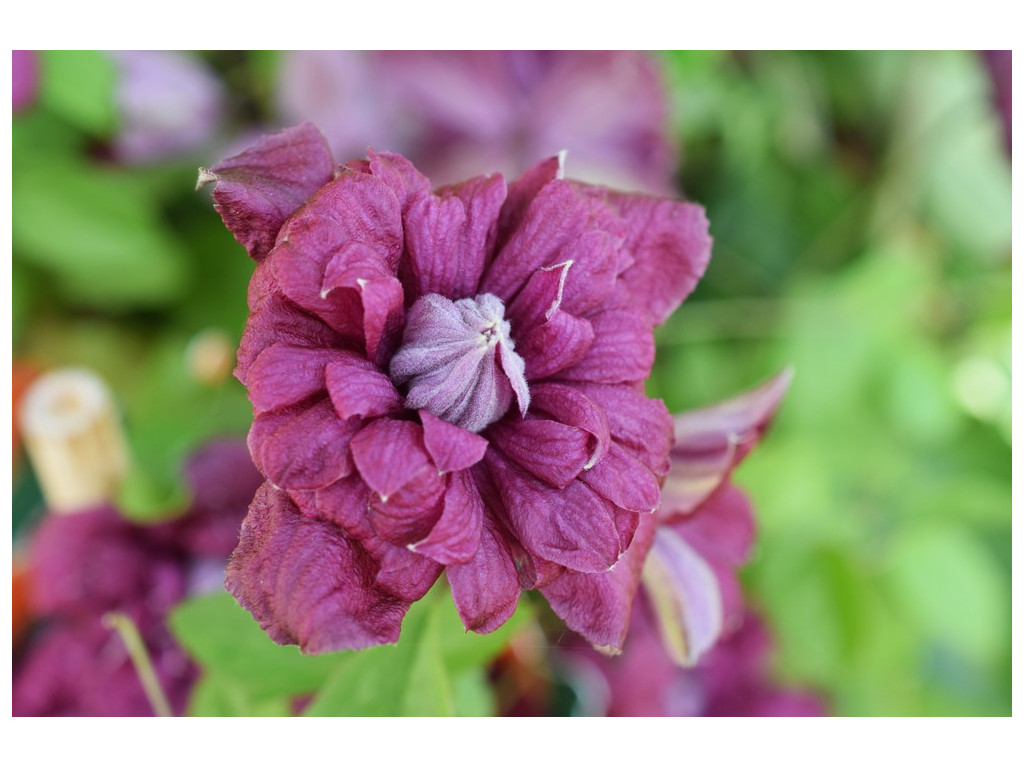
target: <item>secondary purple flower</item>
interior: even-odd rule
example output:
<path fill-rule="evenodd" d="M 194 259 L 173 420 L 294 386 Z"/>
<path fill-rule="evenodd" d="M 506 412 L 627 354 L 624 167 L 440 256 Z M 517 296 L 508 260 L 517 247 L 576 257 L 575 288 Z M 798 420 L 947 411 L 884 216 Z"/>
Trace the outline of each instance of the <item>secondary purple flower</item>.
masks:
<path fill-rule="evenodd" d="M 754 540 L 755 525 L 748 499 L 728 481 L 735 466 L 748 454 L 768 426 L 790 381 L 787 372 L 741 395 L 715 405 L 676 416 L 672 468 L 664 486 L 657 530 L 643 573 L 643 586 L 638 595 L 624 654 L 616 658 L 603 657 L 581 643 L 570 647 L 569 669 L 581 674 L 598 672 L 602 684 L 588 690 L 604 690 L 603 714 L 628 716 L 761 715 L 823 715 L 823 708 L 815 696 L 774 687 L 765 667 L 770 643 L 759 619 L 745 606 L 736 571 L 747 559 Z"/>
<path fill-rule="evenodd" d="M 403 157 L 380 153 L 336 168 L 317 129 L 304 125 L 269 137 L 252 149 L 201 174 L 200 181 L 217 181 L 213 199 L 226 224 L 258 262 L 249 291 L 250 315 L 235 370 L 255 406 L 248 446 L 268 482 L 257 494 L 229 568 L 228 587 L 277 642 L 299 643 L 309 653 L 397 641 L 404 611 L 426 592 L 444 568 L 460 615 L 469 630 L 492 632 L 513 613 L 522 589 L 539 589 L 567 624 L 599 646 L 621 647 L 644 556 L 654 534 L 654 517 L 672 438 L 672 422 L 662 403 L 642 394 L 654 355 L 653 331 L 691 291 L 706 266 L 711 243 L 702 209 L 692 204 L 615 192 L 563 180 L 557 158 L 540 163 L 511 185 L 496 174 L 437 189 Z"/>
<path fill-rule="evenodd" d="M 120 123 L 114 146 L 116 156 L 126 163 L 148 163 L 197 150 L 211 139 L 220 122 L 224 98 L 223 87 L 210 70 L 198 59 L 185 53 L 172 51 L 115 51 L 110 53 L 117 65 L 118 79 L 116 94 Z"/>
<path fill-rule="evenodd" d="M 35 51 L 19 50 L 12 50 L 12 108 L 15 113 L 27 109 L 34 101 L 38 87 L 39 74 L 38 55 Z"/>
<path fill-rule="evenodd" d="M 629 189 L 640 189 L 660 194 L 672 193 L 676 159 L 668 125 L 669 99 L 656 62 L 645 54 L 625 51 L 392 51 L 367 54 L 331 51 L 298 51 L 285 54 L 277 97 L 284 117 L 293 122 L 309 120 L 321 127 L 337 157 L 359 154 L 369 142 L 402 152 L 436 183 L 457 182 L 484 168 L 515 176 L 525 171 L 537 159 L 568 149 L 574 178 Z"/>
<path fill-rule="evenodd" d="M 992 92 L 992 101 L 998 112 L 1001 120 L 1005 144 L 1008 153 L 1012 152 L 1012 50 L 990 50 L 981 52 L 990 80 Z"/>
<path fill-rule="evenodd" d="M 239 526 L 260 479 L 242 442 L 235 440 L 214 441 L 192 455 L 185 471 L 194 497 L 188 513 L 173 521 L 149 527 L 131 523 L 109 507 L 46 517 L 34 534 L 31 547 L 32 599 L 36 613 L 48 622 L 15 662 L 13 709 L 15 715 L 137 716 L 154 714 L 123 642 L 102 620 L 107 611 L 126 613 L 138 628 L 166 696 L 175 712 L 183 712 L 197 671 L 167 631 L 164 620 L 169 610 L 186 596 L 222 586 L 225 560 L 237 541 Z"/>

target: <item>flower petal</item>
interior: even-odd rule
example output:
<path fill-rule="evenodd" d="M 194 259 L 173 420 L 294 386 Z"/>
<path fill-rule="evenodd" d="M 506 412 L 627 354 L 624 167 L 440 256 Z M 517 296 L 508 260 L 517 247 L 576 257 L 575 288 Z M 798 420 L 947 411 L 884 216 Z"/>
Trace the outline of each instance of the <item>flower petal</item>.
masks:
<path fill-rule="evenodd" d="M 590 457 L 590 434 L 582 429 L 546 419 L 531 417 L 525 419 L 515 418 L 503 419 L 488 430 L 488 439 L 507 457 L 536 477 L 557 488 L 564 488 L 580 474 Z"/>
<path fill-rule="evenodd" d="M 346 419 L 356 416 L 370 417 L 383 416 L 400 411 L 402 404 L 402 398 L 388 377 L 370 362 L 353 353 L 339 351 L 334 354 L 333 359 L 325 368 L 325 385 L 335 409 L 341 418 Z"/>
<path fill-rule="evenodd" d="M 326 388 L 325 368 L 329 362 L 344 353 L 330 348 L 313 349 L 276 342 L 260 353 L 247 372 L 249 398 L 257 411 L 277 410 L 301 401 Z"/>
<path fill-rule="evenodd" d="M 484 515 L 478 548 L 473 559 L 466 563 L 449 565 L 447 569 L 447 575 L 455 605 L 466 629 L 481 633 L 490 633 L 506 622 L 515 611 L 521 591 L 512 559 L 492 515 Z"/>
<path fill-rule="evenodd" d="M 542 380 L 573 366 L 585 358 L 594 343 L 595 332 L 589 320 L 576 317 L 565 312 L 558 312 L 548 321 L 535 327 L 529 331 L 518 349 L 526 364 L 526 374 L 530 381 Z"/>
<path fill-rule="evenodd" d="M 581 475 L 580 479 L 599 494 L 617 507 L 639 512 L 653 512 L 660 501 L 661 489 L 657 479 L 646 467 L 627 453 L 617 443 L 613 443 L 607 455 Z"/>
<path fill-rule="evenodd" d="M 531 386 L 532 400 L 534 412 L 546 413 L 562 423 L 582 428 L 592 435 L 590 458 L 583 469 L 591 467 L 603 458 L 607 453 L 611 444 L 608 419 L 603 409 L 599 407 L 576 387 L 554 382 L 542 382 Z"/>
<path fill-rule="evenodd" d="M 435 293 L 454 299 L 474 296 L 484 269 L 485 261 L 496 234 L 497 218 L 506 195 L 505 181 L 500 174 L 487 177 L 476 177 L 460 184 L 438 190 L 438 194 L 422 196 L 411 202 L 404 218 L 407 251 L 410 257 L 409 264 L 417 292 L 414 297 Z"/>
<path fill-rule="evenodd" d="M 421 540 L 436 526 L 443 512 L 446 481 L 431 468 L 426 468 L 385 498 L 379 495 L 370 495 L 370 523 L 383 539 L 391 543 L 406 546 Z"/>
<path fill-rule="evenodd" d="M 255 464 L 265 476 L 279 488 L 302 490 L 310 490 L 324 487 L 349 474 L 352 469 L 348 445 L 362 423 L 359 419 L 342 420 L 336 413 L 327 397 L 310 404 L 301 404 L 280 410 L 264 412 L 256 415 L 248 436 L 248 445 Z"/>
<path fill-rule="evenodd" d="M 423 429 L 423 436 L 426 449 L 439 473 L 444 473 L 467 469 L 481 461 L 489 445 L 486 439 L 459 427 L 442 420 L 427 411 L 419 411 Z"/>
<path fill-rule="evenodd" d="M 620 553 L 612 506 L 577 480 L 562 489 L 556 489 L 510 464 L 497 451 L 489 451 L 484 460 L 492 480 L 500 493 L 505 519 L 512 531 L 527 550 L 549 560 L 577 571 L 590 572 L 605 571 L 615 563 Z"/>
<path fill-rule="evenodd" d="M 306 123 L 263 138 L 251 148 L 218 164 L 208 171 L 201 169 L 199 183 L 217 182 L 212 196 L 225 225 L 254 260 L 261 261 L 269 254 L 283 224 L 310 196 L 331 179 L 334 163 L 325 139 L 311 123 Z"/>
<path fill-rule="evenodd" d="M 702 207 L 693 204 L 640 195 L 632 195 L 609 192 L 607 198 L 617 210 L 626 224 L 626 237 L 623 248 L 632 255 L 634 262 L 620 277 L 637 299 L 637 305 L 646 309 L 655 325 L 662 323 L 686 298 L 704 273 L 710 257 L 712 240 L 708 232 L 708 222 Z"/>
<path fill-rule="evenodd" d="M 645 380 L 649 376 L 654 362 L 655 348 L 652 327 L 644 312 L 638 309 L 625 308 L 604 310 L 591 315 L 587 318 L 593 329 L 593 342 L 581 360 L 566 370 L 561 371 L 560 378 L 608 383 L 628 382 Z"/>
<path fill-rule="evenodd" d="M 227 569 L 227 588 L 254 617 L 277 644 L 298 643 L 305 653 L 320 653 L 396 642 L 409 603 L 373 585 L 380 567 L 360 545 L 331 524 L 303 517 L 286 494 L 265 483 L 256 495 L 242 529 L 241 538 Z"/>
<path fill-rule="evenodd" d="M 680 414 L 675 417 L 675 444 L 671 453 L 673 469 L 666 482 L 664 492 L 663 515 L 687 514 L 693 511 L 715 491 L 756 444 L 770 423 L 792 378 L 792 372 L 788 369 L 761 385 L 737 396 L 704 408 Z"/>
<path fill-rule="evenodd" d="M 656 614 L 666 650 L 677 664 L 688 667 L 695 665 L 702 655 L 714 645 L 723 631 L 723 606 L 716 576 L 708 562 L 673 529 L 663 526 L 658 529 L 649 557 L 644 566 L 643 581 Z"/>
<path fill-rule="evenodd" d="M 442 514 L 427 537 L 408 547 L 413 551 L 446 565 L 469 562 L 473 559 L 479 547 L 484 514 L 483 502 L 469 471 L 458 471 L 451 474 L 445 494 Z"/>
<path fill-rule="evenodd" d="M 429 471 L 433 473 L 428 457 L 422 445 L 422 427 L 411 422 L 381 418 L 361 429 L 352 441 L 352 454 L 354 461 L 366 483 L 385 501 L 421 472 Z"/>
<path fill-rule="evenodd" d="M 657 526 L 653 516 L 642 516 L 632 544 L 611 570 L 601 573 L 583 573 L 567 572 L 540 590 L 556 614 L 565 621 L 569 628 L 579 633 L 594 646 L 616 652 L 621 651 L 629 627 L 632 608 L 639 584 L 644 561 L 651 544 Z"/>

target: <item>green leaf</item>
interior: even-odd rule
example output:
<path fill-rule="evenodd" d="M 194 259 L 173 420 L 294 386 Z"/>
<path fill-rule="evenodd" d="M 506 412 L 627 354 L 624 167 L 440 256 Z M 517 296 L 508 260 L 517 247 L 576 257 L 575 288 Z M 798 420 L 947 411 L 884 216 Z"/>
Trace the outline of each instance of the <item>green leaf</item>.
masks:
<path fill-rule="evenodd" d="M 266 717 L 288 716 L 292 714 L 288 699 L 284 697 L 258 699 L 254 697 L 245 687 L 233 681 L 206 674 L 194 685 L 186 714 L 192 717 L 245 717 L 249 716 Z"/>
<path fill-rule="evenodd" d="M 469 632 L 465 629 L 449 594 L 445 592 L 443 599 L 439 599 L 437 611 L 439 615 L 438 640 L 446 665 L 454 676 L 487 665 L 508 645 L 509 641 L 533 619 L 533 614 L 530 604 L 522 599 L 514 615 L 500 628 L 489 634 L 480 634 Z"/>
<path fill-rule="evenodd" d="M 37 157 L 15 162 L 12 208 L 12 237 L 15 255 L 45 270 L 56 280 L 59 291 L 72 301 L 106 311 L 165 305 L 181 296 L 187 284 L 187 260 L 177 239 L 162 225 L 155 203 L 138 189 L 131 176 L 115 171 Z"/>
<path fill-rule="evenodd" d="M 196 661 L 219 679 L 230 681 L 253 697 L 262 698 L 311 692 L 320 686 L 345 658 L 340 655 L 305 656 L 294 646 L 278 646 L 268 637 L 249 613 L 239 606 L 232 596 L 224 591 L 186 601 L 175 608 L 170 618 L 170 626 L 176 638 Z"/>
<path fill-rule="evenodd" d="M 113 131 L 116 121 L 114 92 L 117 78 L 116 66 L 110 55 L 100 51 L 51 50 L 41 52 L 41 74 L 40 83 L 42 104 L 71 123 L 87 132 L 99 135 L 107 135 Z"/>
<path fill-rule="evenodd" d="M 975 661 L 990 661 L 1009 640 L 1009 597 L 1002 574 L 987 551 L 979 545 L 969 531 L 963 527 L 922 525 L 909 530 L 897 541 L 891 556 L 892 567 L 891 578 L 897 597 L 902 601 L 907 617 L 918 622 L 936 640 L 947 644 L 958 652 Z"/>
<path fill-rule="evenodd" d="M 482 668 L 474 668 L 461 674 L 453 679 L 452 684 L 455 711 L 455 715 L 461 717 L 487 717 L 494 716 L 497 707 L 496 694 L 487 678 L 486 670 Z"/>

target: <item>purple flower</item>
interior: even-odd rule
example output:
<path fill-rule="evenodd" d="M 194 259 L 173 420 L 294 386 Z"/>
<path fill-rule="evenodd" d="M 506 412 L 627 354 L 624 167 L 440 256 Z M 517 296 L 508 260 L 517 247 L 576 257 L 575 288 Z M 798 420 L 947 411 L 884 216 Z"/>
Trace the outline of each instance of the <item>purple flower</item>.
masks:
<path fill-rule="evenodd" d="M 1001 120 L 1007 152 L 1012 154 L 1012 50 L 988 50 L 981 52 L 988 74 L 992 91 L 992 101 L 998 112 Z"/>
<path fill-rule="evenodd" d="M 182 52 L 166 51 L 115 51 L 110 54 L 117 64 L 119 80 L 116 93 L 120 124 L 114 147 L 117 158 L 128 163 L 149 163 L 197 150 L 209 141 L 219 126 L 224 98 L 223 88 L 211 71 L 198 59 Z"/>
<path fill-rule="evenodd" d="M 171 522 L 148 526 L 131 523 L 109 508 L 46 517 L 35 532 L 31 546 L 31 580 L 35 613 L 48 620 L 29 647 L 15 661 L 13 708 L 14 715 L 142 716 L 154 714 L 121 638 L 102 622 L 107 611 L 126 613 L 137 626 L 173 711 L 183 712 L 197 671 L 174 641 L 163 622 L 169 610 L 187 595 L 222 585 L 226 559 L 238 538 L 238 530 L 247 505 L 260 481 L 244 444 L 234 439 L 211 442 L 192 456 L 185 470 L 195 498 L 187 514 Z"/>
<path fill-rule="evenodd" d="M 367 54 L 336 51 L 296 51 L 285 54 L 277 96 L 282 115 L 291 122 L 312 121 L 324 131 L 336 156 L 358 155 L 369 142 L 403 152 L 436 183 L 458 182 L 485 167 L 514 177 L 528 169 L 536 159 L 569 150 L 574 178 L 629 189 L 639 189 L 659 194 L 671 194 L 677 158 L 668 128 L 669 100 L 656 62 L 645 54 L 625 51 L 392 51 Z"/>
<path fill-rule="evenodd" d="M 813 695 L 778 688 L 771 682 L 766 665 L 770 642 L 760 620 L 746 607 L 735 571 L 748 559 L 756 528 L 748 499 L 728 481 L 734 468 L 754 447 L 772 419 L 791 376 L 787 372 L 733 399 L 676 416 L 671 470 L 664 486 L 658 526 L 644 570 L 624 654 L 615 658 L 604 657 L 581 643 L 571 644 L 567 669 L 577 678 L 590 679 L 589 690 L 603 691 L 602 713 L 627 716 L 744 716 L 823 715 L 823 704 Z"/>
<path fill-rule="evenodd" d="M 249 444 L 255 463 L 268 480 L 254 500 L 228 571 L 228 588 L 276 641 L 317 652 L 397 641 L 403 614 L 446 569 L 453 598 L 468 630 L 491 632 L 512 615 L 522 589 L 539 589 L 565 623 L 599 646 L 621 647 L 644 556 L 655 532 L 654 515 L 672 441 L 672 422 L 663 404 L 642 394 L 654 358 L 653 326 L 663 321 L 693 288 L 706 266 L 711 243 L 702 209 L 692 204 L 620 193 L 563 180 L 558 159 L 543 161 L 510 185 L 498 174 L 431 191 L 428 180 L 401 156 L 381 153 L 335 168 L 323 137 L 308 124 L 266 138 L 252 149 L 201 174 L 200 181 L 215 181 L 214 202 L 230 230 L 258 262 L 249 290 L 250 315 L 235 369 L 255 407 Z"/>
<path fill-rule="evenodd" d="M 12 50 L 12 108 L 15 113 L 25 110 L 34 102 L 38 88 L 39 74 L 38 55 L 35 51 L 19 50 Z"/>

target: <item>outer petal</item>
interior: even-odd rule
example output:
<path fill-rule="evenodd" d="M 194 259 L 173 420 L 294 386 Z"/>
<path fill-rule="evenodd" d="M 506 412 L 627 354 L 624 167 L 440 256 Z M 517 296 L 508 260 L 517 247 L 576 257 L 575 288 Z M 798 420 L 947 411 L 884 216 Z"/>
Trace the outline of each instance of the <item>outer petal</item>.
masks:
<path fill-rule="evenodd" d="M 480 478 L 483 485 L 481 497 L 490 509 L 483 515 L 479 546 L 472 560 L 464 564 L 448 565 L 447 574 L 454 602 L 467 629 L 482 633 L 491 632 L 503 624 L 515 611 L 520 592 L 517 568 L 510 553 L 508 533 L 501 528 L 498 518 L 500 502 L 486 478 Z M 485 473 L 472 473 L 479 477 Z"/>
<path fill-rule="evenodd" d="M 713 646 L 723 630 L 723 605 L 715 573 L 705 559 L 674 531 L 667 527 L 661 527 L 657 532 L 652 550 L 644 567 L 644 582 L 658 618 L 666 649 L 674 660 L 682 666 L 693 666 L 705 652 Z"/>
<path fill-rule="evenodd" d="M 494 424 L 488 431 L 488 438 L 507 457 L 536 477 L 557 488 L 564 488 L 580 474 L 590 458 L 590 435 L 586 430 L 551 420 L 532 417 L 521 419 L 514 416 Z"/>
<path fill-rule="evenodd" d="M 677 308 L 693 289 L 705 271 L 711 254 L 712 239 L 708 232 L 708 222 L 702 206 L 640 195 L 629 195 L 609 192 L 606 197 L 616 208 L 626 223 L 626 237 L 623 248 L 633 256 L 634 264 L 622 274 L 622 279 L 634 296 L 636 305 L 647 310 L 654 324 L 660 324 Z"/>
<path fill-rule="evenodd" d="M 461 184 L 439 190 L 439 194 L 419 197 L 411 203 L 404 217 L 406 244 L 410 258 L 410 267 L 417 291 L 416 296 L 437 293 L 453 299 L 471 297 L 475 294 L 496 234 L 498 215 L 506 195 L 506 186 L 503 177 L 499 174 L 488 177 L 477 177 Z"/>
<path fill-rule="evenodd" d="M 353 459 L 367 485 L 385 501 L 422 472 L 433 472 L 422 442 L 422 428 L 414 423 L 389 419 L 379 419 L 362 429 L 352 442 Z"/>
<path fill-rule="evenodd" d="M 591 434 L 591 454 L 585 469 L 594 465 L 606 455 L 611 445 L 609 430 L 608 419 L 604 411 L 576 387 L 554 382 L 543 382 L 531 386 L 532 402 L 534 411 L 548 414 L 562 423 L 582 428 Z"/>
<path fill-rule="evenodd" d="M 499 492 L 504 510 L 504 518 L 512 531 L 527 550 L 541 557 L 577 571 L 590 572 L 604 571 L 614 565 L 620 553 L 619 538 L 611 505 L 580 482 L 574 481 L 564 489 L 558 490 L 510 464 L 495 451 L 490 451 L 485 459 L 491 478 Z"/>
<path fill-rule="evenodd" d="M 619 508 L 642 512 L 653 512 L 660 501 L 661 488 L 656 478 L 645 466 L 631 456 L 615 442 L 608 454 L 595 465 L 581 475 L 580 479 L 603 497 Z"/>
<path fill-rule="evenodd" d="M 643 311 L 638 309 L 610 309 L 590 315 L 588 319 L 593 329 L 593 341 L 584 357 L 576 364 L 560 373 L 560 378 L 608 383 L 641 381 L 649 377 L 654 360 L 655 350 L 652 328 Z"/>
<path fill-rule="evenodd" d="M 199 184 L 216 182 L 213 194 L 215 205 L 226 226 L 255 260 L 260 261 L 268 255 L 285 220 L 332 177 L 334 163 L 325 139 L 311 123 L 305 123 L 264 138 L 251 148 L 214 166 L 210 171 L 200 170 Z"/>
<path fill-rule="evenodd" d="M 280 488 L 308 490 L 324 487 L 349 474 L 352 468 L 348 452 L 349 444 L 362 422 L 358 419 L 342 420 L 336 414 L 327 397 L 310 404 L 302 404 L 281 410 L 257 414 L 249 433 L 248 444 L 255 464 L 268 479 Z"/>
<path fill-rule="evenodd" d="M 469 471 L 458 471 L 451 474 L 445 493 L 442 514 L 426 538 L 409 546 L 411 550 L 444 564 L 466 563 L 473 559 L 479 546 L 484 515 L 483 502 Z"/>
<path fill-rule="evenodd" d="M 756 444 L 770 423 L 792 378 L 791 370 L 787 370 L 763 384 L 738 396 L 714 405 L 678 415 L 675 420 L 675 445 L 671 454 L 673 469 L 664 489 L 663 515 L 690 514 L 722 484 L 734 468 Z"/>
<path fill-rule="evenodd" d="M 641 520 L 631 546 L 611 570 L 603 573 L 581 573 L 567 572 L 540 590 L 556 614 L 563 619 L 570 628 L 582 635 L 593 645 L 616 652 L 621 651 L 629 627 L 633 604 L 639 584 L 641 571 L 656 528 L 654 517 L 644 516 Z"/>
<path fill-rule="evenodd" d="M 277 342 L 265 349 L 254 361 L 247 373 L 249 399 L 257 411 L 277 410 L 297 403 L 323 390 L 326 386 L 325 369 L 328 363 L 343 353 L 329 348 L 314 349 L 294 346 Z"/>
<path fill-rule="evenodd" d="M 496 249 L 500 251 L 514 231 L 518 228 L 531 203 L 543 187 L 562 176 L 562 158 L 555 156 L 539 162 L 527 170 L 515 181 L 508 185 L 508 193 L 499 218 L 498 238 L 496 242 Z"/>
<path fill-rule="evenodd" d="M 265 483 L 257 494 L 242 529 L 241 539 L 230 561 L 227 573 L 227 588 L 255 618 L 276 643 L 297 643 L 307 654 L 346 649 L 359 649 L 379 644 L 396 642 L 408 603 L 374 586 L 380 567 L 360 545 L 331 524 L 303 517 L 288 496 Z"/>

